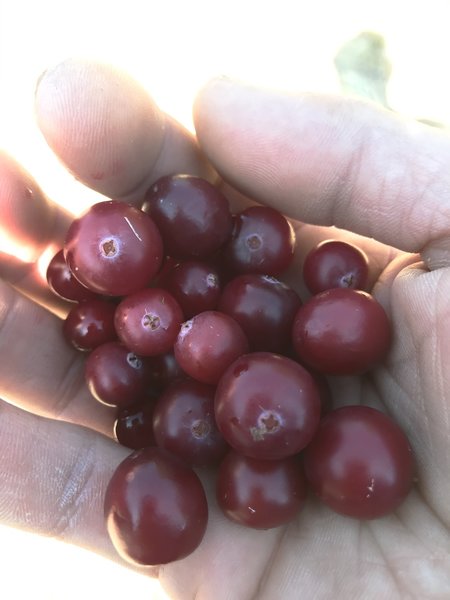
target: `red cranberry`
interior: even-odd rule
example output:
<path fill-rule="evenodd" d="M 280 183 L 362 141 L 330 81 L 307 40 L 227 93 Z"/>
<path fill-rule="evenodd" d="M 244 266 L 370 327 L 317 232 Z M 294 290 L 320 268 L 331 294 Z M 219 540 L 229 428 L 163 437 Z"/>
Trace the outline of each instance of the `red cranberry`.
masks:
<path fill-rule="evenodd" d="M 114 325 L 114 317 L 116 306 L 108 301 L 94 298 L 89 300 L 82 301 L 71 309 L 66 318 L 63 324 L 63 334 L 67 341 L 77 349 L 81 351 L 90 351 L 99 346 L 105 343 L 116 340 L 117 336 Z"/>
<path fill-rule="evenodd" d="M 72 223 L 67 234 L 64 249 L 64 255 L 67 263 L 75 277 L 84 285 L 94 292 L 105 295 L 122 296 L 135 292 L 146 286 L 159 270 L 163 256 L 162 240 L 158 230 L 149 216 L 131 205 L 111 200 L 96 204 L 86 213 Z"/>
<path fill-rule="evenodd" d="M 224 244 L 230 235 L 232 227 L 232 220 L 227 200 L 219 190 L 207 181 L 191 175 L 171 175 L 162 177 L 148 190 L 142 210 L 151 215 L 158 227 L 163 237 L 166 250 L 169 255 L 181 258 L 197 258 L 208 257 Z"/>
<path fill-rule="evenodd" d="M 382 306 L 366 292 L 343 288 L 337 288 L 320 293 L 313 297 L 299 309 L 294 321 L 292 336 L 294 348 L 301 361 L 319 372 L 332 375 L 350 375 L 363 373 L 384 359 L 389 349 L 391 337 L 390 323 Z"/>
<path fill-rule="evenodd" d="M 215 388 L 188 378 L 174 383 L 165 390 L 156 403 L 154 415 L 154 432 L 156 440 L 158 446 L 177 456 L 182 460 L 194 466 L 203 466 L 215 464 L 222 458 L 228 447 L 217 427 L 214 415 L 214 402 Z"/>
<path fill-rule="evenodd" d="M 309 252 L 305 259 L 303 267 L 303 278 L 306 285 L 312 294 L 317 294 L 328 289 L 341 287 L 364 290 L 367 286 L 368 274 L 368 260 L 366 255 L 357 247 L 346 242 L 335 240 L 327 240 L 320 243 Z"/>
<path fill-rule="evenodd" d="M 266 351 L 283 353 L 289 348 L 291 340 L 291 332 L 293 321 L 301 302 L 296 292 L 277 279 L 266 275 L 248 274 L 236 277 L 226 285 L 220 298 L 218 309 L 234 318 L 242 328 L 247 337 L 252 351 Z"/>
<path fill-rule="evenodd" d="M 319 392 L 313 378 L 309 372 L 293 360 L 279 355 L 268 353 L 254 353 L 239 357 L 225 372 L 218 385 L 215 400 L 215 411 L 217 424 L 227 442 L 236 450 L 244 455 L 259 459 L 281 459 L 298 453 L 310 442 L 318 426 L 321 406 Z"/>
<path fill-rule="evenodd" d="M 257 529 L 266 529 L 281 526 L 294 519 L 304 504 L 307 492 L 305 480 L 299 461 L 297 457 L 286 458 L 282 460 L 258 460 L 240 455 L 232 451 L 225 458 L 220 466 L 217 479 L 216 495 L 219 506 L 227 517 L 231 520 L 245 526 Z"/>
<path fill-rule="evenodd" d="M 223 250 L 226 263 L 237 273 L 256 273 L 270 275 L 278 275 L 287 269 L 292 260 L 295 246 L 295 233 L 289 221 L 280 213 L 272 208 L 264 206 L 253 206 L 246 209 L 234 217 L 234 225 L 231 238 Z"/>
<path fill-rule="evenodd" d="M 196 316 L 183 324 L 174 346 L 175 357 L 183 370 L 191 377 L 201 382 L 209 384 L 216 384 L 229 365 L 239 356 L 248 352 L 248 342 L 240 326 L 229 316 L 216 311 L 207 311 Z"/>
<path fill-rule="evenodd" d="M 120 340 L 131 350 L 143 356 L 154 356 L 169 352 L 172 348 L 179 332 L 183 317 L 182 310 L 170 293 L 160 288 L 148 288 L 127 296 L 117 307 L 115 317 L 115 327 Z"/>
<path fill-rule="evenodd" d="M 188 556 L 198 547 L 206 530 L 208 515 L 207 500 L 201 483 L 194 471 L 158 448 L 145 448 L 131 454 L 118 466 L 109 483 L 105 498 L 105 516 L 107 529 L 114 546 L 121 557 L 132 564 L 143 565 L 160 565 L 175 561 Z"/>
<path fill-rule="evenodd" d="M 313 490 L 325 504 L 338 513 L 361 519 L 372 519 L 384 516 L 395 510 L 403 501 L 411 489 L 415 466 L 412 450 L 405 435 L 398 425 L 381 412 L 365 406 L 346 406 L 333 411 L 324 417 L 317 433 L 305 452 L 304 463 L 306 476 Z"/>

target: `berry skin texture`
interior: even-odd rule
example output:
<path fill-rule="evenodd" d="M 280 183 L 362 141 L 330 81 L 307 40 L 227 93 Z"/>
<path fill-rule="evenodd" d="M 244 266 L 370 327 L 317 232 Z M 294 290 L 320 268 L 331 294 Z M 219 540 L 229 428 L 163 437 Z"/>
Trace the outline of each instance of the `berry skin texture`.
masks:
<path fill-rule="evenodd" d="M 280 213 L 271 207 L 261 206 L 251 206 L 235 216 L 233 230 L 230 240 L 223 249 L 223 253 L 227 266 L 233 270 L 236 274 L 253 273 L 276 276 L 286 270 L 292 260 L 295 246 L 295 233 L 289 221 Z"/>
<path fill-rule="evenodd" d="M 124 296 L 144 288 L 156 274 L 162 265 L 163 251 L 162 238 L 156 226 L 149 216 L 132 206 L 118 201 L 111 200 L 96 204 L 85 214 L 73 222 L 68 231 L 64 247 L 64 257 L 73 275 L 87 288 L 99 294 L 113 296 Z"/>
<path fill-rule="evenodd" d="M 325 290 L 339 287 L 366 290 L 368 278 L 368 258 L 361 250 L 352 244 L 337 240 L 325 240 L 320 243 L 309 252 L 305 259 L 303 267 L 303 279 L 311 294 L 317 294 Z"/>
<path fill-rule="evenodd" d="M 169 352 L 172 348 L 180 329 L 184 317 L 181 308 L 170 293 L 160 288 L 148 288 L 127 296 L 117 307 L 115 315 L 115 326 L 119 339 L 131 350 L 137 354 L 144 356 L 155 356 Z"/>
<path fill-rule="evenodd" d="M 267 529 L 283 525 L 294 519 L 303 506 L 306 498 L 307 490 L 305 480 L 298 457 L 287 458 L 283 460 L 264 461 L 242 456 L 232 450 L 222 462 L 219 468 L 216 489 L 216 496 L 218 504 L 225 515 L 231 520 L 244 526 L 256 529 Z"/>
<path fill-rule="evenodd" d="M 369 294 L 365 292 L 346 288 L 335 288 L 314 296 L 299 309 L 295 317 L 292 332 L 292 342 L 300 361 L 320 373 L 331 375 L 354 375 L 364 373 L 384 359 L 389 349 L 391 340 L 391 329 L 389 320 L 382 306 Z"/>
<path fill-rule="evenodd" d="M 114 426 L 114 435 L 118 443 L 126 447 L 136 450 L 150 446 L 156 446 L 156 442 L 154 438 L 153 427 L 154 398 L 146 398 L 127 407 L 119 411 Z"/>
<path fill-rule="evenodd" d="M 159 229 L 163 238 L 167 254 L 177 258 L 207 258 L 219 249 L 229 238 L 232 228 L 232 218 L 227 200 L 219 190 L 207 181 L 198 177 L 180 174 L 162 177 L 151 186 L 146 195 L 142 210 L 151 215 Z"/>
<path fill-rule="evenodd" d="M 391 513 L 401 504 L 408 494 L 412 486 L 415 468 L 415 463 L 412 451 L 406 436 L 397 424 L 381 412 L 365 406 L 346 406 L 330 412 L 323 418 L 319 429 L 310 445 L 305 449 L 304 462 L 305 473 L 310 486 L 322 502 L 337 513 L 360 519 L 375 519 Z"/>
<path fill-rule="evenodd" d="M 93 299 L 82 301 L 72 308 L 68 314 L 63 324 L 63 335 L 70 344 L 78 350 L 83 351 L 90 351 L 103 344 L 117 339 L 114 323 L 114 316 L 116 307 L 110 302 L 100 299 Z"/>
<path fill-rule="evenodd" d="M 111 479 L 106 491 L 104 509 L 107 530 L 114 546 L 121 557 L 128 562 L 135 565 L 159 565 L 169 563 L 188 556 L 198 547 L 205 533 L 208 517 L 207 500 L 201 483 L 194 471 L 160 449 L 154 448 L 146 448 L 132 453 L 118 466 Z"/>
<path fill-rule="evenodd" d="M 215 385 L 230 364 L 241 355 L 247 353 L 249 348 L 247 339 L 241 328 L 236 321 L 227 315 L 217 311 L 206 311 L 197 315 L 192 319 L 183 323 L 174 346 L 174 353 L 177 361 L 186 374 L 200 382 Z"/>
<path fill-rule="evenodd" d="M 50 288 L 55 294 L 64 299 L 73 302 L 78 302 L 83 300 L 92 299 L 98 297 L 95 293 L 89 290 L 84 286 L 74 277 L 67 264 L 64 258 L 63 249 L 57 252 L 48 265 L 46 274 L 47 282 Z"/>
<path fill-rule="evenodd" d="M 154 433 L 157 445 L 178 457 L 184 462 L 193 466 L 204 466 L 217 464 L 229 448 L 219 431 L 215 422 L 214 411 L 214 403 L 215 387 L 187 378 L 170 385 L 158 399 L 154 412 Z"/>
<path fill-rule="evenodd" d="M 264 460 L 282 459 L 300 452 L 311 440 L 318 426 L 321 408 L 320 395 L 314 379 L 309 372 L 296 362 L 283 356 L 269 353 L 252 353 L 240 357 L 226 370 L 217 387 L 215 399 L 215 409 L 216 421 L 220 431 L 230 446 L 243 455 Z"/>
<path fill-rule="evenodd" d="M 283 353 L 290 347 L 292 324 L 297 311 L 301 304 L 300 299 L 296 292 L 274 277 L 255 274 L 246 274 L 234 278 L 225 286 L 219 301 L 218 310 L 227 314 L 235 319 L 242 328 L 248 339 L 251 351 L 265 351 L 279 353 Z"/>
<path fill-rule="evenodd" d="M 97 347 L 89 356 L 85 364 L 85 377 L 89 390 L 97 400 L 109 406 L 125 407 L 142 398 L 147 386 L 149 376 L 145 359 L 136 355 L 118 342 L 110 342 Z"/>

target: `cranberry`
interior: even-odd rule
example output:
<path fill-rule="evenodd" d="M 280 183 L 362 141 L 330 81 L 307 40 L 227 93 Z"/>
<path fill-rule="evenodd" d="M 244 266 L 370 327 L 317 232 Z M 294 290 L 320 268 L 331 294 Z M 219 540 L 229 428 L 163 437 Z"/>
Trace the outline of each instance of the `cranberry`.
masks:
<path fill-rule="evenodd" d="M 258 460 L 244 456 L 232 451 L 225 458 L 220 466 L 217 479 L 216 492 L 217 501 L 224 514 L 231 520 L 245 526 L 257 529 L 266 529 L 281 526 L 294 519 L 304 504 L 306 498 L 307 490 L 303 473 L 297 457 L 286 458 L 282 460 Z"/>
<path fill-rule="evenodd" d="M 367 286 L 368 274 L 368 260 L 366 255 L 358 248 L 352 244 L 336 240 L 327 240 L 320 243 L 309 252 L 305 259 L 303 267 L 303 278 L 306 285 L 312 294 L 317 294 L 328 289 L 340 287 L 364 290 Z"/>
<path fill-rule="evenodd" d="M 325 504 L 338 513 L 361 519 L 372 519 L 384 516 L 395 510 L 409 493 L 413 480 L 415 465 L 411 448 L 405 435 L 398 425 L 381 412 L 365 406 L 346 406 L 333 411 L 324 417 L 317 433 L 305 452 L 304 463 L 306 476 L 313 490 Z"/>
<path fill-rule="evenodd" d="M 135 449 L 139 449 L 150 446 L 156 446 L 156 442 L 154 437 L 153 428 L 154 398 L 145 398 L 145 399 L 134 403 L 127 407 L 120 410 L 114 425 L 114 433 L 115 437 L 120 444 L 129 448 Z"/>
<path fill-rule="evenodd" d="M 115 317 L 115 327 L 120 340 L 132 351 L 144 356 L 154 356 L 165 353 L 171 350 L 179 332 L 183 317 L 182 311 L 175 299 L 166 291 L 160 288 L 148 288 L 127 296 L 117 307 Z"/>
<path fill-rule="evenodd" d="M 381 361 L 389 350 L 391 335 L 390 323 L 383 308 L 372 296 L 365 292 L 344 288 L 335 288 L 314 296 L 298 310 L 293 326 L 293 345 L 301 361 L 322 373 L 333 375 L 350 375 L 363 373 Z"/>
<path fill-rule="evenodd" d="M 189 319 L 199 313 L 209 310 L 214 310 L 217 306 L 221 290 L 218 271 L 207 264 L 199 261 L 186 261 L 188 262 L 179 263 L 166 271 L 164 278 L 160 281 L 160 285 L 171 293 L 179 304 L 183 311 L 185 318 Z"/>
<path fill-rule="evenodd" d="M 148 374 L 146 361 L 129 350 L 119 342 L 110 342 L 95 349 L 88 358 L 85 367 L 85 376 L 88 387 L 93 396 L 102 403 L 112 406 L 125 407 L 140 399 L 145 392 L 148 381 Z"/>
<path fill-rule="evenodd" d="M 248 351 L 248 342 L 240 326 L 229 316 L 216 311 L 206 311 L 196 316 L 183 324 L 174 346 L 175 357 L 183 370 L 191 377 L 201 382 L 209 384 L 216 384 L 229 365 L 238 357 Z"/>
<path fill-rule="evenodd" d="M 165 390 L 156 403 L 154 415 L 154 432 L 157 445 L 175 455 L 184 461 L 194 466 L 203 466 L 215 464 L 222 458 L 228 447 L 217 427 L 214 415 L 214 400 L 215 388 L 191 379 L 185 379 L 174 383 Z"/>
<path fill-rule="evenodd" d="M 227 200 L 219 190 L 207 181 L 191 175 L 171 175 L 162 177 L 148 190 L 142 210 L 151 215 L 158 227 L 163 237 L 167 253 L 172 256 L 183 258 L 195 258 L 208 257 L 224 244 L 231 234 L 232 224 L 232 219 Z"/>
<path fill-rule="evenodd" d="M 246 209 L 234 217 L 234 225 L 231 239 L 223 249 L 224 257 L 228 265 L 237 273 L 256 273 L 276 276 L 286 270 L 292 260 L 295 246 L 295 233 L 289 221 L 280 213 L 272 208 L 264 206 L 253 206 Z"/>
<path fill-rule="evenodd" d="M 207 500 L 201 483 L 194 471 L 158 448 L 145 448 L 131 454 L 118 466 L 107 487 L 105 499 L 105 516 L 107 529 L 114 546 L 121 557 L 132 564 L 143 565 L 161 565 L 186 557 L 198 547 L 206 530 L 208 515 Z"/>
<path fill-rule="evenodd" d="M 105 295 L 121 296 L 133 293 L 146 286 L 158 271 L 162 263 L 163 253 L 162 239 L 155 225 L 149 216 L 131 205 L 111 200 L 96 204 L 86 213 L 72 223 L 67 234 L 64 249 L 64 256 L 74 276 L 84 285 L 94 292 Z"/>
<path fill-rule="evenodd" d="M 94 298 L 89 300 L 82 301 L 71 309 L 66 318 L 63 324 L 63 334 L 67 341 L 77 349 L 81 351 L 89 351 L 105 343 L 116 340 L 117 336 L 114 325 L 114 317 L 116 306 L 108 301 Z"/>
<path fill-rule="evenodd" d="M 269 353 L 254 353 L 239 357 L 226 371 L 218 384 L 215 400 L 215 411 L 217 424 L 227 442 L 240 453 L 258 459 L 279 459 L 299 453 L 311 440 L 319 424 L 321 404 L 319 392 L 311 374 L 299 364 L 289 358 Z"/>
<path fill-rule="evenodd" d="M 73 275 L 64 258 L 63 250 L 59 250 L 55 255 L 50 262 L 47 268 L 46 276 L 49 287 L 55 294 L 64 299 L 69 301 L 76 302 L 89 299 L 96 298 L 98 295 L 91 291 L 81 284 Z"/>
<path fill-rule="evenodd" d="M 296 292 L 274 277 L 254 274 L 247 274 L 236 277 L 226 285 L 220 298 L 218 309 L 234 318 L 242 328 L 247 337 L 252 351 L 267 351 L 279 353 L 283 353 L 289 348 L 291 340 L 291 332 L 293 321 L 301 302 Z"/>
<path fill-rule="evenodd" d="M 154 390 L 161 391 L 165 389 L 170 384 L 176 380 L 185 376 L 185 374 L 178 363 L 174 355 L 173 350 L 169 352 L 152 357 L 149 361 L 149 372 L 151 385 Z"/>

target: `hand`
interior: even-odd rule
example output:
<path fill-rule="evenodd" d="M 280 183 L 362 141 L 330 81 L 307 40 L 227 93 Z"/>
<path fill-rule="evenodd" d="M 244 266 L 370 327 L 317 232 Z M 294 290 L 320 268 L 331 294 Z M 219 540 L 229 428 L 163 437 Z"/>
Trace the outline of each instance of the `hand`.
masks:
<path fill-rule="evenodd" d="M 189 172 L 213 179 L 218 171 L 222 188 L 238 206 L 250 199 L 272 205 L 298 221 L 297 267 L 312 244 L 329 236 L 356 241 L 371 257 L 373 290 L 388 312 L 394 327 L 394 343 L 387 361 L 368 377 L 333 380 L 334 404 L 366 403 L 386 409 L 407 433 L 418 462 L 418 483 L 404 504 L 391 516 L 364 523 L 335 515 L 312 498 L 296 521 L 286 527 L 262 532 L 242 528 L 222 518 L 212 502 L 208 531 L 200 547 L 184 560 L 151 570 L 173 598 L 231 599 L 362 598 L 442 598 L 450 596 L 450 421 L 449 412 L 450 378 L 446 364 L 450 342 L 448 299 L 450 294 L 450 138 L 445 134 L 361 102 L 313 95 L 283 96 L 217 80 L 202 89 L 194 108 L 198 143 L 174 121 L 160 112 L 133 81 L 107 67 L 70 61 L 43 75 L 37 91 L 36 106 L 39 125 L 51 147 L 78 180 L 108 196 L 137 203 L 151 182 L 167 172 Z M 2 521 L 81 545 L 118 560 L 105 532 L 102 513 L 103 493 L 114 468 L 129 453 L 110 439 L 114 412 L 94 402 L 83 385 L 83 359 L 67 348 L 60 335 L 60 321 L 49 309 L 61 311 L 38 276 L 37 260 L 46 248 L 60 245 L 71 216 L 47 200 L 26 172 L 4 154 L 0 161 L 0 219 L 11 250 L 0 254 L 0 345 L 3 354 L 0 363 L 0 454 L 3 458 L 0 479 L 0 517 Z M 203 478 L 211 498 L 213 481 Z"/>

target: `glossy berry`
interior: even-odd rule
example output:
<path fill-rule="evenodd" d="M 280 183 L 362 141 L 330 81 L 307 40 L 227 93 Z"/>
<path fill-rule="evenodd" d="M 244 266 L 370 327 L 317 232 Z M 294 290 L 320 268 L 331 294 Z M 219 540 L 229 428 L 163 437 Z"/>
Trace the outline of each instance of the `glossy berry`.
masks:
<path fill-rule="evenodd" d="M 311 294 L 317 294 L 328 289 L 339 287 L 366 290 L 368 278 L 368 260 L 366 255 L 358 248 L 352 244 L 336 240 L 327 240 L 320 243 L 309 252 L 305 259 L 303 267 L 303 279 Z"/>
<path fill-rule="evenodd" d="M 217 311 L 206 311 L 196 316 L 182 325 L 174 346 L 175 358 L 185 373 L 194 379 L 207 384 L 216 384 L 229 365 L 237 358 L 248 351 L 248 341 L 240 326 L 231 317 Z"/>
<path fill-rule="evenodd" d="M 96 204 L 84 215 L 73 222 L 68 231 L 64 247 L 65 260 L 76 278 L 84 285 L 94 292 L 105 295 L 122 296 L 135 292 L 146 286 L 159 270 L 163 256 L 163 248 L 161 235 L 150 217 L 133 206 L 117 201 L 111 200 Z"/>
<path fill-rule="evenodd" d="M 132 351 L 143 356 L 154 356 L 169 352 L 172 348 L 179 332 L 183 317 L 181 308 L 170 293 L 160 288 L 148 288 L 127 296 L 118 306 L 115 315 L 115 326 L 119 339 Z"/>
<path fill-rule="evenodd" d="M 217 427 L 214 415 L 214 401 L 215 387 L 186 378 L 170 385 L 159 398 L 156 404 L 154 414 L 154 434 L 158 446 L 177 456 L 182 460 L 193 466 L 203 466 L 215 464 L 223 457 L 228 447 Z"/>
<path fill-rule="evenodd" d="M 259 529 L 266 529 L 281 526 L 293 520 L 302 508 L 306 499 L 307 489 L 300 463 L 297 457 L 286 458 L 282 460 L 258 460 L 244 456 L 232 451 L 225 458 L 221 464 L 218 472 L 216 488 L 216 498 L 221 509 L 229 519 L 244 526 Z"/>
<path fill-rule="evenodd" d="M 185 374 L 178 363 L 172 351 L 166 353 L 155 356 L 149 359 L 149 370 L 150 384 L 152 389 L 158 391 L 164 390 L 168 385 L 181 378 L 185 378 Z"/>
<path fill-rule="evenodd" d="M 298 453 L 310 442 L 319 424 L 321 406 L 319 392 L 312 376 L 300 365 L 291 359 L 271 353 L 253 353 L 239 357 L 227 370 L 222 377 L 216 390 L 215 405 L 216 422 L 226 441 L 241 454 L 259 459 L 281 459 Z"/>
<path fill-rule="evenodd" d="M 290 347 L 292 326 L 294 318 L 301 303 L 300 299 L 296 292 L 277 279 L 266 275 L 247 274 L 236 277 L 225 286 L 219 301 L 218 310 L 227 314 L 235 319 L 242 328 L 247 337 L 251 351 L 266 351 L 282 353 Z"/>
<path fill-rule="evenodd" d="M 145 393 L 148 383 L 148 375 L 146 361 L 132 352 L 119 342 L 110 342 L 95 349 L 88 357 L 85 366 L 85 377 L 89 390 L 96 399 L 105 404 L 121 408 L 140 400 Z"/>
<path fill-rule="evenodd" d="M 214 268 L 203 262 L 197 261 L 186 261 L 175 265 L 170 269 L 167 270 L 164 277 L 160 282 L 161 287 L 170 292 L 177 301 L 182 309 L 186 320 L 201 312 L 216 309 L 219 299 L 221 291 L 220 281 L 218 271 Z"/>
<path fill-rule="evenodd" d="M 155 398 L 144 398 L 146 399 L 134 403 L 127 407 L 120 410 L 114 424 L 114 435 L 117 441 L 122 445 L 132 449 L 139 449 L 151 446 L 156 446 L 153 430 L 153 418 Z"/>
<path fill-rule="evenodd" d="M 66 300 L 74 302 L 96 298 L 97 294 L 88 289 L 79 282 L 73 275 L 64 258 L 63 250 L 59 250 L 55 255 L 50 262 L 47 268 L 46 275 L 48 285 L 53 292 L 60 297 Z"/>
<path fill-rule="evenodd" d="M 223 249 L 224 258 L 228 266 L 236 273 L 256 273 L 276 276 L 286 270 L 292 260 L 295 246 L 295 236 L 293 228 L 287 219 L 280 213 L 272 208 L 264 206 L 253 206 L 246 209 L 234 217 L 233 231 L 230 240 Z"/>
<path fill-rule="evenodd" d="M 95 298 L 82 301 L 72 308 L 68 314 L 63 324 L 63 332 L 64 336 L 69 343 L 77 349 L 81 351 L 90 351 L 103 344 L 117 339 L 114 323 L 115 305 L 105 300 Z"/>
<path fill-rule="evenodd" d="M 317 433 L 305 452 L 304 459 L 305 472 L 311 488 L 326 505 L 336 512 L 359 519 L 374 519 L 391 513 L 403 502 L 412 487 L 415 465 L 411 448 L 403 431 L 388 417 L 379 411 L 363 406 L 346 406 L 331 412 L 323 419 Z"/>
<path fill-rule="evenodd" d="M 207 181 L 191 175 L 170 175 L 161 178 L 151 186 L 146 195 L 142 210 L 151 215 L 158 227 L 163 238 L 167 254 L 180 258 L 195 258 L 208 257 L 223 245 L 230 235 L 232 227 L 232 219 L 227 200 L 219 190 Z"/>
<path fill-rule="evenodd" d="M 298 310 L 293 326 L 292 335 L 293 346 L 300 360 L 319 372 L 332 375 L 350 375 L 363 373 L 384 359 L 389 349 L 391 337 L 391 330 L 388 318 L 382 306 L 370 295 L 366 292 L 343 288 L 335 288 L 314 296 Z"/>
<path fill-rule="evenodd" d="M 158 448 L 147 448 L 132 453 L 118 466 L 111 479 L 106 491 L 104 507 L 107 530 L 114 546 L 121 557 L 132 564 L 143 565 L 159 565 L 169 563 L 188 556 L 198 547 L 205 533 L 208 516 L 207 500 L 201 483 L 194 471 Z"/>

